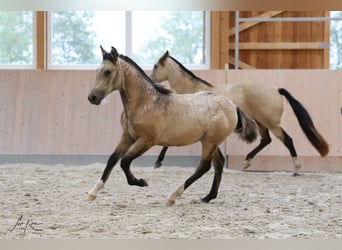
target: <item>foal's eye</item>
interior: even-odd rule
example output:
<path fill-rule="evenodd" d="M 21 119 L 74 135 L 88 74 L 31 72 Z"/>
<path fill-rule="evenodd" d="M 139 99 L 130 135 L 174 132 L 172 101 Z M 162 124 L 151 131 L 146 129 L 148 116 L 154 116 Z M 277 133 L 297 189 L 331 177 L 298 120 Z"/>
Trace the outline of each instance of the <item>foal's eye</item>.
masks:
<path fill-rule="evenodd" d="M 111 71 L 109 70 L 105 70 L 104 73 L 105 76 L 109 76 L 111 73 Z"/>
<path fill-rule="evenodd" d="M 158 69 L 156 68 L 158 67 L 156 63 L 153 68 L 154 69 Z"/>

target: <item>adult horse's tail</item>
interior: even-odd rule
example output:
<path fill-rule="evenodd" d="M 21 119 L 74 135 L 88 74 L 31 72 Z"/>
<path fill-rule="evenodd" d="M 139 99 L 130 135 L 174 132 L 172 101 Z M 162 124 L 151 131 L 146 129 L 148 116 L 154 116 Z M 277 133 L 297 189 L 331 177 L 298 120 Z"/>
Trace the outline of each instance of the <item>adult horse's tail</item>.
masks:
<path fill-rule="evenodd" d="M 301 103 L 292 96 L 286 89 L 282 88 L 281 88 L 277 90 L 279 91 L 279 93 L 285 97 L 288 101 L 292 108 L 303 131 L 306 136 L 311 143 L 317 150 L 321 155 L 321 156 L 325 156 L 327 155 L 329 151 L 329 147 L 327 143 L 320 133 L 317 131 L 310 116 L 308 112 Z"/>
<path fill-rule="evenodd" d="M 246 142 L 249 143 L 251 143 L 257 138 L 258 134 L 258 128 L 256 122 L 245 115 L 245 114 L 238 106 L 237 108 L 238 122 L 234 132 L 238 133 L 240 138 L 241 139 Z"/>

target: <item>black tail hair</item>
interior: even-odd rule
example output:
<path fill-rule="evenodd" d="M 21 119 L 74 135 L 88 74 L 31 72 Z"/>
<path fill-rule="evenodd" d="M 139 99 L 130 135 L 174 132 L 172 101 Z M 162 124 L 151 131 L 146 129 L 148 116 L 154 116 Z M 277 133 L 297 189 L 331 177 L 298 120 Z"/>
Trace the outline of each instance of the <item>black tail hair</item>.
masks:
<path fill-rule="evenodd" d="M 301 128 L 308 139 L 311 143 L 321 155 L 322 156 L 323 156 L 327 155 L 329 151 L 329 147 L 326 141 L 321 134 L 317 131 L 311 118 L 310 115 L 303 105 L 290 94 L 286 89 L 282 88 L 281 87 L 278 91 L 278 92 L 285 97 L 286 97 L 296 116 Z"/>
<path fill-rule="evenodd" d="M 242 110 L 238 107 L 235 108 L 237 108 L 237 112 L 238 120 L 235 130 L 235 132 L 239 134 L 239 136 L 242 140 L 248 142 L 246 143 L 251 143 L 257 138 L 258 134 L 258 128 L 256 122 L 250 118 L 248 118 Z"/>

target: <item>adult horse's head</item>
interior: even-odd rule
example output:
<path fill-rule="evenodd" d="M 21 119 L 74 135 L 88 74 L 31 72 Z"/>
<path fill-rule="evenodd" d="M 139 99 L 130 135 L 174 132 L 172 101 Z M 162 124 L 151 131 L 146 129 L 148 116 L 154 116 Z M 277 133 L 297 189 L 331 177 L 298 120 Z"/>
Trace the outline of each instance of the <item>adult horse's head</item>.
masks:
<path fill-rule="evenodd" d="M 167 50 L 154 66 L 152 71 L 150 75 L 150 77 L 153 81 L 159 83 L 168 80 L 169 74 L 168 70 L 166 66 L 166 60 L 167 60 L 169 56 L 169 52 Z"/>
<path fill-rule="evenodd" d="M 113 46 L 110 53 L 107 52 L 100 46 L 103 58 L 103 60 L 101 64 L 96 71 L 96 76 L 94 85 L 88 97 L 89 102 L 98 106 L 104 98 L 112 92 L 120 87 L 121 79 L 120 64 L 118 60 L 119 55 L 116 49 Z"/>

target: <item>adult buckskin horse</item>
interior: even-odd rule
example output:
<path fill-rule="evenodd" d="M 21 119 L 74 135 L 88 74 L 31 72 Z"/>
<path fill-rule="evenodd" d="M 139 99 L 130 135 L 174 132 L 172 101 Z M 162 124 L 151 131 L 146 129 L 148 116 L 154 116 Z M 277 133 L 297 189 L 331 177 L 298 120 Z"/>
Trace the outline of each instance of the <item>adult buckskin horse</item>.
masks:
<path fill-rule="evenodd" d="M 260 143 L 246 156 L 244 163 L 244 169 L 249 167 L 254 156 L 266 146 L 271 143 L 270 131 L 287 147 L 293 159 L 295 171 L 294 176 L 301 174 L 301 164 L 298 158 L 292 139 L 281 126 L 281 117 L 283 113 L 284 107 L 282 96 L 286 98 L 290 104 L 306 137 L 321 155 L 324 156 L 328 154 L 329 150 L 328 144 L 315 127 L 311 118 L 308 112 L 301 103 L 292 96 L 286 89 L 273 86 L 264 83 L 244 82 L 228 85 L 214 85 L 198 77 L 189 70 L 166 51 L 164 54 L 154 66 L 153 70 L 150 76 L 153 81 L 157 82 L 168 81 L 172 89 L 181 94 L 188 93 L 192 93 L 204 90 L 222 94 L 229 98 L 249 116 L 257 122 L 261 139 Z M 156 167 L 160 166 L 167 149 L 165 146 L 161 152 L 155 164 Z"/>
<path fill-rule="evenodd" d="M 124 110 L 124 116 L 123 133 L 117 147 L 109 158 L 103 173 L 95 185 L 88 193 L 88 200 L 94 200 L 99 190 L 102 189 L 117 161 L 121 159 L 120 165 L 124 172 L 129 185 L 147 186 L 147 182 L 143 179 L 137 179 L 130 170 L 130 165 L 133 160 L 155 145 L 170 146 L 179 146 L 188 145 L 200 141 L 202 145 L 202 149 L 200 161 L 194 173 L 168 197 L 167 204 L 172 205 L 177 197 L 181 195 L 189 186 L 209 170 L 213 161 L 215 171 L 213 183 L 209 194 L 201 200 L 208 203 L 211 199 L 216 198 L 223 170 L 224 158 L 218 146 L 234 131 L 238 132 L 243 139 L 253 141 L 257 136 L 257 126 L 255 122 L 247 117 L 227 98 L 207 91 L 190 94 L 176 94 L 154 83 L 136 63 L 126 56 L 119 55 L 116 49 L 112 46 L 111 53 L 106 52 L 101 46 L 103 61 L 96 71 L 95 83 L 88 97 L 89 102 L 98 106 L 104 98 L 115 90 L 119 90 Z"/>

